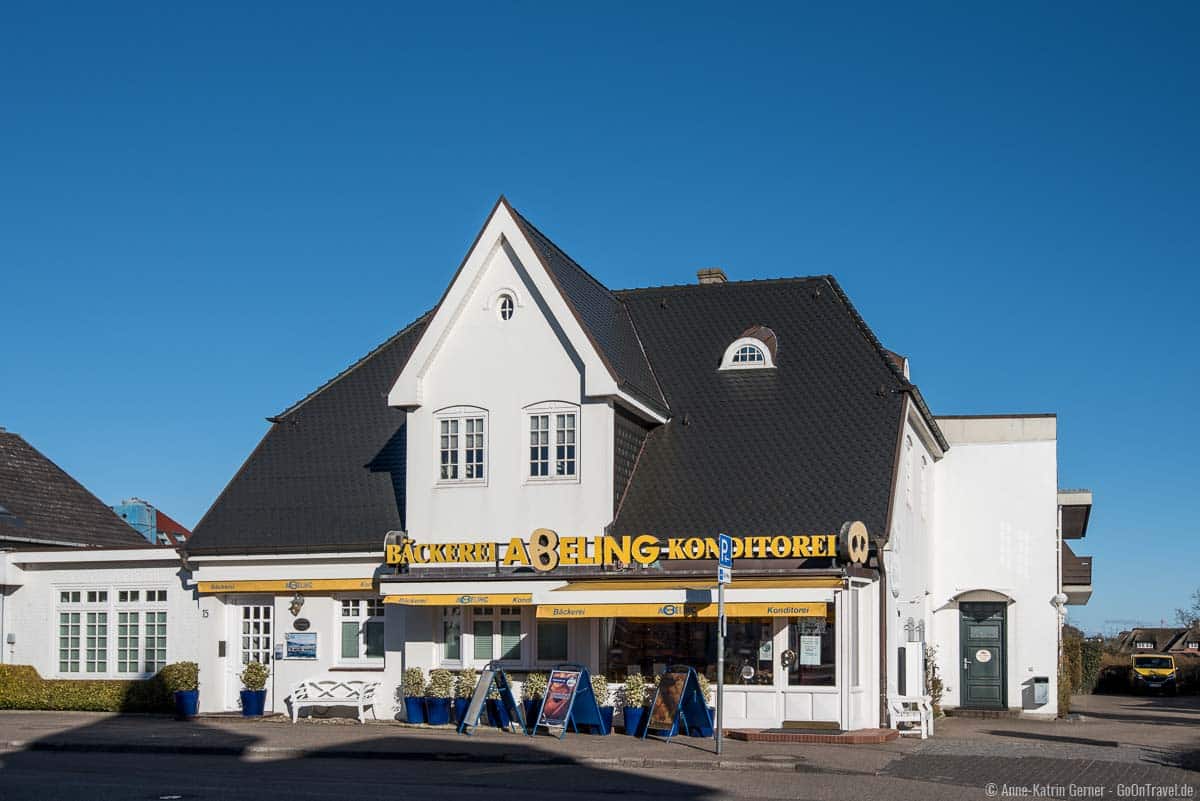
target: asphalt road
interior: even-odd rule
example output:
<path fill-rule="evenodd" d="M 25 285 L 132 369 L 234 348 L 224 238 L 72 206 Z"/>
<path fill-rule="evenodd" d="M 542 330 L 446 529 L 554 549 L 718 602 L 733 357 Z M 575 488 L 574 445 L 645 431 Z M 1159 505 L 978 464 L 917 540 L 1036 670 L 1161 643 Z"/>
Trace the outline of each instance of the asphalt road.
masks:
<path fill-rule="evenodd" d="M 845 799 L 886 798 L 890 801 L 936 801 L 940 799 L 985 798 L 982 788 L 964 795 L 964 788 L 895 778 L 786 772 L 625 770 L 572 766 L 474 764 L 438 762 L 423 763 L 354 759 L 306 759 L 265 762 L 245 761 L 235 757 L 33 752 L 0 754 L 0 801 L 185 801 L 286 799 L 290 801 L 321 799 L 364 801 L 442 801 L 483 798 L 558 801 L 629 799 Z"/>

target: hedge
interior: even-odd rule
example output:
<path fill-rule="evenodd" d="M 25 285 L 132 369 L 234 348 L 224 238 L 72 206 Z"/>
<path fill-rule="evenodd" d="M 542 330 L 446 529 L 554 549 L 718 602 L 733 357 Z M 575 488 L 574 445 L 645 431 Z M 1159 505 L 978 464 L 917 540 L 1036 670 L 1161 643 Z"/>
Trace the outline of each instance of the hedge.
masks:
<path fill-rule="evenodd" d="M 145 680 L 103 680 L 43 679 L 33 666 L 21 665 L 0 665 L 0 709 L 24 710 L 139 712 L 163 712 L 172 710 L 172 697 L 158 676 Z"/>

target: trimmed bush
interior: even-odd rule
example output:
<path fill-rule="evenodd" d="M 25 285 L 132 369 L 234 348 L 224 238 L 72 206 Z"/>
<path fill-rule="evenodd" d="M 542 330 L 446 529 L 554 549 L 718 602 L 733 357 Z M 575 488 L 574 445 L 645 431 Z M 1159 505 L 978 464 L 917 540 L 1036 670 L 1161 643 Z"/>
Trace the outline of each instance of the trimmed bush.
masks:
<path fill-rule="evenodd" d="M 535 672 L 527 674 L 521 688 L 521 694 L 522 700 L 530 701 L 539 700 L 544 697 L 548 684 L 548 674 Z"/>
<path fill-rule="evenodd" d="M 403 697 L 414 698 L 424 697 L 425 693 L 426 681 L 423 670 L 419 667 L 410 667 L 404 670 L 402 682 L 402 689 Z"/>
<path fill-rule="evenodd" d="M 426 697 L 435 698 L 452 698 L 454 694 L 454 675 L 450 670 L 439 668 L 430 671 L 428 683 L 426 687 Z"/>
<path fill-rule="evenodd" d="M 590 674 L 590 684 L 598 706 L 605 706 L 609 705 L 610 697 L 610 692 L 607 679 L 604 675 L 600 673 Z"/>
<path fill-rule="evenodd" d="M 162 680 L 169 692 L 189 691 L 198 689 L 198 683 L 199 665 L 194 662 L 178 662 L 167 665 L 161 669 L 158 675 Z"/>
<path fill-rule="evenodd" d="M 456 698 L 465 699 L 469 699 L 473 696 L 475 688 L 479 680 L 479 676 L 478 672 L 469 668 L 458 671 L 454 683 L 454 694 Z"/>
<path fill-rule="evenodd" d="M 1064 648 L 1060 660 L 1058 674 L 1058 717 L 1064 717 L 1070 713 L 1072 692 L 1071 681 L 1073 668 L 1069 649 Z"/>
<path fill-rule="evenodd" d="M 260 691 L 265 689 L 266 682 L 269 675 L 269 668 L 258 662 L 252 662 L 248 662 L 240 675 L 240 679 L 245 689 L 249 691 Z"/>
<path fill-rule="evenodd" d="M 621 695 L 623 706 L 638 708 L 644 706 L 647 700 L 648 685 L 641 673 L 627 675 Z"/>
<path fill-rule="evenodd" d="M 0 665 L 0 709 L 119 712 L 167 712 L 173 708 L 173 698 L 162 677 L 162 673 L 148 680 L 93 680 L 43 679 L 32 666 L 18 665 Z"/>

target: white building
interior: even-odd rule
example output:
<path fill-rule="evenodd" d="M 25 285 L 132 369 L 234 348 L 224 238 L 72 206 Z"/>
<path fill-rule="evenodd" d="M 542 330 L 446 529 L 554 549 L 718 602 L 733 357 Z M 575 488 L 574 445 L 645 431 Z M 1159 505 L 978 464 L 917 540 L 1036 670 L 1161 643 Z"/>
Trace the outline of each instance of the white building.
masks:
<path fill-rule="evenodd" d="M 168 662 L 197 659 L 199 647 L 195 637 L 201 613 L 178 554 L 170 548 L 152 547 L 96 497 L 18 435 L 0 429 L 0 663 L 31 665 L 45 678 L 78 679 L 133 679 L 150 677 Z"/>
<path fill-rule="evenodd" d="M 883 724 L 886 696 L 901 691 L 901 647 L 920 639 L 936 644 L 948 704 L 1054 714 L 1060 593 L 1086 601 L 1083 585 L 1063 587 L 1053 418 L 935 418 L 908 377 L 907 361 L 883 348 L 831 276 L 730 283 L 719 270 L 701 271 L 699 284 L 611 292 L 501 199 L 436 307 L 306 398 L 272 419 L 270 430 L 197 527 L 186 551 L 200 601 L 201 704 L 205 710 L 236 709 L 239 670 L 250 659 L 273 664 L 272 707 L 282 711 L 292 682 L 322 672 L 381 679 L 389 697 L 380 714 L 400 714 L 394 694 L 404 666 L 465 668 L 500 660 L 515 678 L 563 662 L 579 662 L 616 680 L 683 662 L 716 677 L 712 539 L 726 531 L 739 541 L 727 652 L 726 726 L 771 727 L 790 721 L 858 730 Z M 843 531 L 856 520 L 870 536 L 869 558 L 852 559 Z M 1033 677 L 1048 677 L 1048 699 L 1034 698 Z M 387 532 L 408 532 L 389 555 L 383 548 Z"/>

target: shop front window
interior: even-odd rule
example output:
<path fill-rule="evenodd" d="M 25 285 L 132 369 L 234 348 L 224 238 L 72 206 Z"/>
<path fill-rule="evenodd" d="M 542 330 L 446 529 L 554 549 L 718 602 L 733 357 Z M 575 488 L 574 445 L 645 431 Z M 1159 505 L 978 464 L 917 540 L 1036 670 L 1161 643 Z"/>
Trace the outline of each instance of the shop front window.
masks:
<path fill-rule="evenodd" d="M 788 627 L 788 652 L 782 655 L 782 663 L 786 666 L 789 686 L 834 686 L 836 682 L 836 641 L 835 634 L 836 630 L 833 606 L 831 603 L 824 617 L 789 618 Z"/>
<path fill-rule="evenodd" d="M 537 662 L 565 662 L 568 658 L 568 624 L 564 622 L 538 622 L 536 627 L 537 643 Z"/>
<path fill-rule="evenodd" d="M 717 676 L 717 630 L 715 622 L 615 618 L 600 621 L 600 649 L 603 673 L 612 679 L 621 682 L 628 674 L 639 673 L 646 676 L 656 676 L 672 665 L 689 665 L 715 683 Z M 728 619 L 725 643 L 725 683 L 732 685 L 770 685 L 774 683 L 773 618 L 761 619 Z"/>
<path fill-rule="evenodd" d="M 521 660 L 521 642 L 522 638 L 521 609 L 517 607 L 478 607 L 473 611 L 472 630 L 473 639 L 472 654 L 475 661 L 480 662 L 500 660 L 517 662 Z"/>

